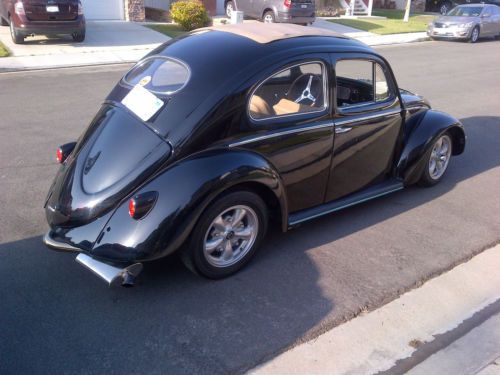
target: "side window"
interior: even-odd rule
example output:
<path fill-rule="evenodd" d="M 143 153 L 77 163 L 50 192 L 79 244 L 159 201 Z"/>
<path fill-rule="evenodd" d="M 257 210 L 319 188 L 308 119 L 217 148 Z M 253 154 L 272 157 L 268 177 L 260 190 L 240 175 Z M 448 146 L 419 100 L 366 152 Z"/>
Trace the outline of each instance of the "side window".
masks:
<path fill-rule="evenodd" d="M 385 74 L 382 68 L 378 63 L 374 63 L 375 69 L 375 99 L 377 102 L 384 101 L 389 99 L 389 89 Z"/>
<path fill-rule="evenodd" d="M 313 112 L 322 111 L 327 107 L 325 96 L 326 78 L 324 66 L 318 62 L 312 62 L 293 66 L 283 70 L 275 74 L 263 82 L 255 91 L 250 98 L 248 106 L 249 113 L 252 119 L 259 120 L 282 116 Z"/>
<path fill-rule="evenodd" d="M 356 106 L 389 100 L 390 94 L 388 82 L 382 66 L 375 62 L 366 60 L 339 60 L 336 65 L 336 74 L 337 106 L 342 108 L 352 106 Z"/>

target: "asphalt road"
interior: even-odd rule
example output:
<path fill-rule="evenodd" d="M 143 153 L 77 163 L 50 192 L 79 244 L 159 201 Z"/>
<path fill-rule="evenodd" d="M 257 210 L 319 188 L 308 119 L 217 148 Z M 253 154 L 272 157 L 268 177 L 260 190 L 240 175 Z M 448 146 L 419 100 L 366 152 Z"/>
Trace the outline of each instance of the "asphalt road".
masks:
<path fill-rule="evenodd" d="M 301 341 L 310 339 L 361 311 L 379 306 L 425 280 L 450 268 L 500 240 L 500 41 L 485 41 L 477 44 L 434 42 L 379 48 L 391 63 L 401 86 L 425 95 L 434 106 L 460 118 L 466 126 L 469 138 L 465 154 L 452 160 L 445 180 L 438 186 L 428 189 L 414 187 L 309 223 L 287 234 L 271 232 L 262 250 L 249 267 L 234 277 L 221 281 L 210 281 L 194 276 L 185 269 L 175 257 L 147 265 L 134 289 L 111 289 L 74 261 L 74 255 L 49 251 L 41 244 L 41 236 L 47 229 L 42 208 L 44 197 L 57 168 L 53 161 L 56 145 L 76 139 L 97 111 L 99 104 L 126 68 L 122 66 L 72 69 L 0 75 L 0 374 L 42 373 L 106 373 L 219 374 L 240 372 Z"/>

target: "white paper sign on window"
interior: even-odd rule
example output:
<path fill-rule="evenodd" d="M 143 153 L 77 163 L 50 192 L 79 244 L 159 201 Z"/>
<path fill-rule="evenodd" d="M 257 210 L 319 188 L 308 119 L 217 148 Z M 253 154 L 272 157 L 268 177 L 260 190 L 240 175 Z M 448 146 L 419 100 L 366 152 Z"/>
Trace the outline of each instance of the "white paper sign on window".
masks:
<path fill-rule="evenodd" d="M 136 85 L 127 95 L 122 101 L 123 106 L 124 105 L 135 114 L 143 121 L 147 121 L 151 118 L 160 110 L 164 103 L 164 102 L 155 95 L 140 85 Z"/>

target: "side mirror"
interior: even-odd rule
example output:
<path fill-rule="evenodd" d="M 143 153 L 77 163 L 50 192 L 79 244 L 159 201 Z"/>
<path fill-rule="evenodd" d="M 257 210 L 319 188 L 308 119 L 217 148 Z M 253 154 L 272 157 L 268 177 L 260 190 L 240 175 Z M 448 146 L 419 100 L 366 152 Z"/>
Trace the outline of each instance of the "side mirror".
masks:
<path fill-rule="evenodd" d="M 491 14 L 487 13 L 484 14 L 480 17 L 483 18 L 487 18 L 491 16 Z"/>

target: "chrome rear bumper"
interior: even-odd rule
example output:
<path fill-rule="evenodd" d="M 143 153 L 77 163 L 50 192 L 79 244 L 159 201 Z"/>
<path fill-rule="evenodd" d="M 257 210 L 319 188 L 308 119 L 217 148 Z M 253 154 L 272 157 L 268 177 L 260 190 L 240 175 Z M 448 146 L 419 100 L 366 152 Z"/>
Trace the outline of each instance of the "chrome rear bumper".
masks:
<path fill-rule="evenodd" d="M 76 261 L 90 270 L 95 274 L 108 283 L 109 287 L 120 284 L 123 286 L 129 287 L 134 285 L 134 280 L 142 270 L 143 266 L 141 263 L 135 263 L 124 268 L 103 262 L 83 253 L 82 250 L 69 244 L 55 240 L 51 235 L 50 231 L 43 236 L 43 241 L 46 246 L 54 250 L 66 252 L 79 252 L 80 254 L 76 257 Z"/>
<path fill-rule="evenodd" d="M 81 252 L 81 249 L 78 248 L 66 243 L 62 242 L 56 240 L 51 237 L 51 232 L 49 231 L 44 235 L 43 239 L 43 243 L 48 247 L 52 249 L 57 251 L 70 252 Z"/>

